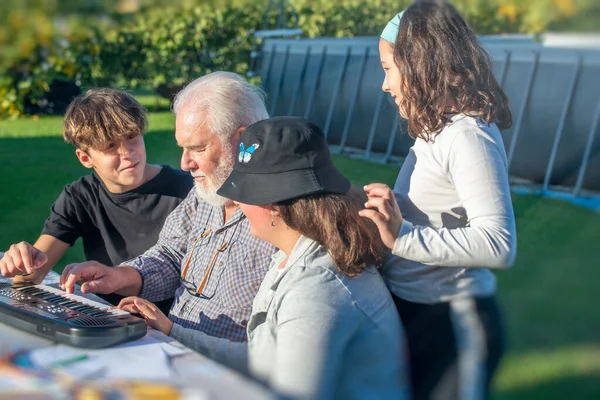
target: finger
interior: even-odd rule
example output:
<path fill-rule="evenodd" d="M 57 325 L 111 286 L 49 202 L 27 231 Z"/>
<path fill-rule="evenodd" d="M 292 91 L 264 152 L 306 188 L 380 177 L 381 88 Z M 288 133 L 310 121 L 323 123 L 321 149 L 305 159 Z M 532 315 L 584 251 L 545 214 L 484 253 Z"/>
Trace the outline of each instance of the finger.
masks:
<path fill-rule="evenodd" d="M 9 256 L 5 255 L 0 261 L 0 272 L 3 276 L 7 277 L 9 276 L 12 264 L 12 260 Z"/>
<path fill-rule="evenodd" d="M 374 183 L 367 184 L 363 186 L 364 191 L 365 190 L 369 190 L 376 187 L 388 186 L 384 183 L 378 182 L 372 182 Z"/>
<path fill-rule="evenodd" d="M 32 256 L 30 250 L 24 242 L 20 242 L 16 247 L 23 264 L 23 269 L 27 274 L 31 274 L 33 271 L 33 263 Z"/>
<path fill-rule="evenodd" d="M 64 290 L 69 294 L 73 293 L 77 281 L 80 280 L 81 270 L 80 265 L 71 269 L 64 283 L 63 290 Z"/>
<path fill-rule="evenodd" d="M 164 316 L 153 304 L 142 299 L 138 298 L 135 301 L 135 305 L 147 319 L 156 320 L 162 315 Z"/>
<path fill-rule="evenodd" d="M 172 327 L 172 324 L 168 318 L 152 303 L 145 301 L 140 301 L 143 299 L 137 299 L 136 304 L 141 314 L 147 322 L 150 327 L 157 329 L 164 333 L 165 335 L 169 335 Z"/>
<path fill-rule="evenodd" d="M 384 217 L 385 221 L 389 221 L 392 217 L 393 210 L 388 201 L 381 198 L 371 198 L 364 205 L 366 209 L 375 209 Z"/>
<path fill-rule="evenodd" d="M 373 184 L 373 186 L 368 185 L 366 186 L 370 188 L 364 190 L 369 198 L 374 197 L 380 197 L 391 201 L 393 198 L 395 201 L 395 197 L 390 187 L 384 184 Z"/>
<path fill-rule="evenodd" d="M 379 188 L 384 188 L 389 186 L 383 183 L 372 183 L 364 186 L 363 187 L 364 191 L 368 193 L 369 192 L 370 192 Z"/>
<path fill-rule="evenodd" d="M 368 209 L 359 211 L 360 216 L 371 220 L 376 226 L 379 232 L 380 237 L 383 242 L 389 247 L 388 238 L 391 238 L 392 234 L 389 227 L 387 222 L 385 221 L 380 213 L 374 210 Z"/>
<path fill-rule="evenodd" d="M 136 296 L 131 296 L 125 298 L 121 300 L 117 307 L 119 309 L 130 312 L 131 313 L 137 313 L 141 314 L 140 309 L 136 306 L 135 302 L 138 297 Z"/>
<path fill-rule="evenodd" d="M 381 214 L 377 210 L 369 209 L 364 209 L 360 211 L 359 212 L 359 216 L 372 220 L 377 226 L 381 232 L 381 227 L 385 227 L 386 223 L 386 222 Z"/>
<path fill-rule="evenodd" d="M 119 309 L 122 310 L 129 312 L 129 313 L 138 314 L 140 313 L 140 311 L 137 306 L 133 303 L 122 307 L 120 306 L 119 305 Z"/>
<path fill-rule="evenodd" d="M 24 266 L 21 254 L 18 248 L 14 244 L 7 253 L 6 259 L 9 276 L 14 276 L 20 274 L 25 274 L 27 273 Z"/>
<path fill-rule="evenodd" d="M 83 294 L 84 293 L 97 293 L 100 287 L 100 284 L 98 280 L 93 280 L 86 282 L 82 283 L 80 288 Z"/>
<path fill-rule="evenodd" d="M 19 275 L 25 275 L 26 272 L 22 263 L 21 259 L 20 254 L 13 252 L 7 256 L 5 260 L 6 276 L 9 277 L 13 277 Z"/>
<path fill-rule="evenodd" d="M 127 306 L 131 304 L 134 304 L 135 300 L 138 297 L 136 296 L 130 296 L 122 299 L 117 306 L 117 308 L 119 308 Z"/>
<path fill-rule="evenodd" d="M 59 282 L 59 286 L 64 289 L 64 285 L 66 281 L 66 280 L 70 273 L 72 269 L 78 265 L 80 264 L 76 263 L 74 264 L 70 264 L 66 266 L 63 270 L 62 274 L 61 274 Z"/>
<path fill-rule="evenodd" d="M 397 239 L 398 232 L 389 222 L 385 221 L 382 215 L 378 211 L 371 209 L 365 209 L 358 212 L 360 216 L 371 220 L 376 226 L 379 232 L 380 237 L 385 246 L 390 249 L 394 248 L 396 237 Z"/>

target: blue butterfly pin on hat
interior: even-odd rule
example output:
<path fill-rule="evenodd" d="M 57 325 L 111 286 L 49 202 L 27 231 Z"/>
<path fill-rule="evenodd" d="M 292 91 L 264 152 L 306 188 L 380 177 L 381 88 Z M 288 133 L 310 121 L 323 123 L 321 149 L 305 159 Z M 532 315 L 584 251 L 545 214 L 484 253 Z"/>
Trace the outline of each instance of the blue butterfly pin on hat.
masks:
<path fill-rule="evenodd" d="M 259 205 L 271 204 L 317 193 L 346 193 L 352 184 L 334 166 L 324 134 L 319 127 L 299 117 L 276 117 L 252 124 L 242 133 L 237 160 L 229 177 L 217 192 L 221 196 L 246 204 Z"/>
<path fill-rule="evenodd" d="M 252 156 L 252 155 L 255 151 L 260 145 L 257 143 L 247 147 L 246 148 L 243 142 L 241 142 L 240 145 L 239 150 L 238 161 L 241 163 L 247 163 L 251 160 Z"/>

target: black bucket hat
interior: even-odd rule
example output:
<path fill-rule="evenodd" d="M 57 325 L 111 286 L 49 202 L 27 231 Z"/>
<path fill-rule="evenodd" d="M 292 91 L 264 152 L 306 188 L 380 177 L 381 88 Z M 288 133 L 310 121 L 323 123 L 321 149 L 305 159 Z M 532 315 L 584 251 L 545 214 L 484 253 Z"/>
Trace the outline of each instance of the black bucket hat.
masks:
<path fill-rule="evenodd" d="M 271 204 L 312 194 L 323 193 L 347 193 L 351 186 L 350 181 L 341 174 L 334 165 L 322 130 L 317 126 L 299 117 L 275 117 L 252 124 L 242 133 L 238 157 L 232 172 L 226 181 L 217 192 L 218 195 L 246 204 L 257 205 Z"/>

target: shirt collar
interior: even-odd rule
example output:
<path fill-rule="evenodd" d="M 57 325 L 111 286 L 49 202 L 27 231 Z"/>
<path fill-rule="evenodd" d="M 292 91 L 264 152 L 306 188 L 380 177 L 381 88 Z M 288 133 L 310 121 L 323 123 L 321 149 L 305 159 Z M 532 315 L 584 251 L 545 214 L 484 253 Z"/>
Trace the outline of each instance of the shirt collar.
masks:
<path fill-rule="evenodd" d="M 238 207 L 226 222 L 224 222 L 224 206 L 214 206 L 204 202 L 205 212 L 208 215 L 207 226 L 209 228 L 215 233 L 225 230 L 243 221 L 246 217 Z"/>
<path fill-rule="evenodd" d="M 302 235 L 300 236 L 288 258 L 286 266 L 284 270 L 274 281 L 271 286 L 271 290 L 276 290 L 282 278 L 293 268 L 300 264 L 299 261 L 305 258 L 305 256 L 315 251 L 320 245 L 315 241 Z M 273 268 L 277 268 L 285 259 L 285 253 L 280 250 L 275 254 L 273 256 Z"/>

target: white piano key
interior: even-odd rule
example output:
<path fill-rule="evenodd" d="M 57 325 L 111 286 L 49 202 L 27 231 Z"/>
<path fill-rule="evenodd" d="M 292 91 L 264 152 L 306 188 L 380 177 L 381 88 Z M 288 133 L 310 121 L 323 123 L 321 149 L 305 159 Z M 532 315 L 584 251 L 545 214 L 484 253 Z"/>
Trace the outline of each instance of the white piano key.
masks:
<path fill-rule="evenodd" d="M 56 288 L 44 284 L 35 285 L 36 288 L 62 296 L 71 300 L 79 302 L 92 307 L 95 307 L 103 311 L 111 314 L 116 316 L 121 315 L 129 315 L 130 313 L 126 311 L 117 309 L 107 310 L 113 305 L 109 305 L 98 302 L 79 295 L 73 294 L 68 294 L 64 291 L 60 289 Z"/>

